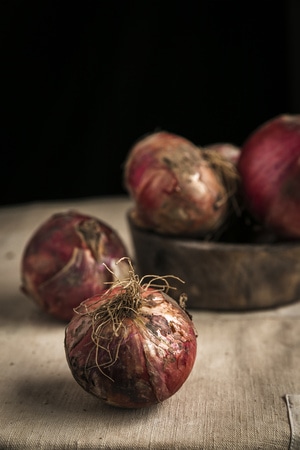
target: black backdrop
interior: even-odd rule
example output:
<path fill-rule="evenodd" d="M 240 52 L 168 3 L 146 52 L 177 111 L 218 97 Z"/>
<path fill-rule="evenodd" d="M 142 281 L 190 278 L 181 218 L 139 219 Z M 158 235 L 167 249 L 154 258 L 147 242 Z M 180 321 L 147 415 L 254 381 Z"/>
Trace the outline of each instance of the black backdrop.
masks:
<path fill-rule="evenodd" d="M 45 0 L 38 2 L 12 0 L 1 4 L 1 107 L 5 116 L 1 120 L 1 155 L 0 204 L 11 204 L 37 200 L 120 194 L 125 193 L 122 180 L 122 166 L 130 147 L 138 137 L 157 129 L 164 129 L 184 136 L 199 144 L 205 145 L 216 141 L 228 141 L 240 145 L 253 129 L 267 119 L 284 112 L 298 112 L 299 82 L 297 29 L 300 21 L 296 16 L 299 1 L 255 0 L 243 1 L 223 0 L 173 1 L 169 10 L 165 2 L 90 1 L 76 3 Z"/>

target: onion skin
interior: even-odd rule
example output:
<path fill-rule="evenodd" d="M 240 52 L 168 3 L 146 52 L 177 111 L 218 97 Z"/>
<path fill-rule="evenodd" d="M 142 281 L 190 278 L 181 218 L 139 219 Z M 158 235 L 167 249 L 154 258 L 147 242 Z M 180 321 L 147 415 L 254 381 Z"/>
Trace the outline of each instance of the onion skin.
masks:
<path fill-rule="evenodd" d="M 138 226 L 149 229 L 161 234 L 183 236 L 196 236 L 203 237 L 221 227 L 227 219 L 229 207 L 228 202 L 228 194 L 220 176 L 203 156 L 200 148 L 181 136 L 164 131 L 160 131 L 141 138 L 130 150 L 124 166 L 124 183 L 125 187 L 135 202 L 135 210 L 132 218 Z"/>
<path fill-rule="evenodd" d="M 195 361 L 197 345 L 196 340 L 197 335 L 191 318 L 175 301 L 165 293 L 151 288 L 147 288 L 141 292 L 141 303 L 137 310 L 124 316 L 118 335 L 114 333 L 112 321 L 109 321 L 102 331 L 103 338 L 100 339 L 98 348 L 92 338 L 93 326 L 91 314 L 109 299 L 102 295 L 96 295 L 84 301 L 66 328 L 65 335 L 65 349 L 67 361 L 74 378 L 83 389 L 108 404 L 122 408 L 138 408 L 147 407 L 164 401 L 177 392 L 189 376 Z M 107 341 L 112 355 L 118 350 L 116 359 L 110 365 L 107 347 Z M 110 297 L 122 291 L 117 288 L 112 290 Z M 108 363 L 107 367 L 101 366 L 101 371 L 96 362 L 103 364 Z"/>
<path fill-rule="evenodd" d="M 45 312 L 54 317 L 63 321 L 69 321 L 74 314 L 74 310 L 83 300 L 107 289 L 106 281 L 112 281 L 112 275 L 105 267 L 103 263 L 110 267 L 122 257 L 127 256 L 128 252 L 120 237 L 111 227 L 98 219 L 75 211 L 70 211 L 55 214 L 45 221 L 30 238 L 24 250 L 21 263 L 21 291 L 36 302 Z M 121 277 L 123 272 L 128 274 L 128 265 L 125 261 L 119 267 Z"/>
<path fill-rule="evenodd" d="M 240 147 L 228 142 L 216 142 L 218 143 L 211 144 L 204 147 L 205 149 L 212 150 L 218 153 L 224 158 L 235 166 L 237 165 L 238 160 L 240 156 L 241 151 Z"/>
<path fill-rule="evenodd" d="M 241 153 L 238 163 L 238 170 L 241 176 L 242 190 L 246 206 L 256 219 L 260 221 L 265 227 L 275 233 L 281 238 L 291 240 L 300 239 L 300 115 L 290 115 L 286 114 L 277 116 L 258 127 L 249 137 L 242 146 Z"/>

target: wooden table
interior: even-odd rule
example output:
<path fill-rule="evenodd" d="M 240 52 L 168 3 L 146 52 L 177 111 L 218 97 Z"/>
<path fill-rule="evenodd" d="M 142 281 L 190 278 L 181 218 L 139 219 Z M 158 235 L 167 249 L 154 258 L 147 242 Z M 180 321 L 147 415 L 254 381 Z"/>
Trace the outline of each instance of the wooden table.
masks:
<path fill-rule="evenodd" d="M 107 197 L 43 203 L 31 203 L 0 208 L 0 362 L 1 366 L 0 401 L 0 449 L 140 449 L 218 449 L 264 449 L 300 449 L 300 303 L 264 311 L 240 313 L 222 313 L 197 310 L 191 311 L 199 335 L 197 360 L 190 376 L 181 389 L 172 397 L 161 404 L 140 410 L 124 410 L 107 406 L 87 393 L 74 381 L 67 364 L 64 351 L 64 325 L 47 316 L 32 302 L 20 292 L 20 260 L 24 246 L 35 229 L 53 213 L 73 209 L 97 216 L 115 228 L 127 244 L 134 259 L 131 240 L 125 214 L 132 203 L 127 197 Z"/>

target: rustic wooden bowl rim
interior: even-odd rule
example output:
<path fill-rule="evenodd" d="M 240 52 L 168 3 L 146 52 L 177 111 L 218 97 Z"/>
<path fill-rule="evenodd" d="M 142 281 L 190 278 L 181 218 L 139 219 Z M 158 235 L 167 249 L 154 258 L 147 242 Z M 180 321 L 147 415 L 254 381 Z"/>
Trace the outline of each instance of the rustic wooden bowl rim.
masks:
<path fill-rule="evenodd" d="M 127 217 L 130 227 L 134 228 L 138 232 L 150 238 L 148 239 L 164 240 L 169 242 L 169 244 L 188 248 L 190 247 L 206 250 L 215 249 L 227 251 L 233 250 L 246 252 L 244 251 L 254 252 L 258 250 L 261 251 L 265 249 L 269 251 L 280 251 L 288 249 L 292 250 L 294 248 L 298 250 L 300 246 L 300 241 L 280 241 L 272 243 L 268 243 L 262 242 L 258 243 L 248 242 L 227 242 L 207 240 L 202 240 L 201 238 L 166 235 L 158 233 L 152 230 L 140 227 L 134 222 L 131 215 L 132 209 L 127 212 Z"/>

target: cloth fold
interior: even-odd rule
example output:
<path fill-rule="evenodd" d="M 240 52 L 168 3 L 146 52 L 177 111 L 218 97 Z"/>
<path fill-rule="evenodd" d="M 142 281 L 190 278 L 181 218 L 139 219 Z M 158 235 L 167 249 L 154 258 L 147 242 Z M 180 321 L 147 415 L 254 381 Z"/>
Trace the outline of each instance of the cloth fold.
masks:
<path fill-rule="evenodd" d="M 300 394 L 288 394 L 285 396 L 288 410 L 288 413 L 291 431 L 291 436 L 289 450 L 300 450 Z"/>

